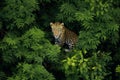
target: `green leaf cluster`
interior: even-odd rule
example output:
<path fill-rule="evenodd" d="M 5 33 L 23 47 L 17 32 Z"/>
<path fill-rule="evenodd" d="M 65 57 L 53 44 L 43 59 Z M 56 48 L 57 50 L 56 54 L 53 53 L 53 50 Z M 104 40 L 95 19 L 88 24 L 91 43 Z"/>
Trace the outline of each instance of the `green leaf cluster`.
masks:
<path fill-rule="evenodd" d="M 85 55 L 87 53 L 80 51 L 75 51 L 75 53 L 77 53 L 72 56 L 67 57 L 66 59 L 62 61 L 64 65 L 63 67 L 64 67 L 65 72 L 67 79 L 68 80 L 76 79 L 77 80 L 81 79 L 81 78 L 85 80 L 103 80 L 105 76 L 109 74 L 110 73 L 106 71 L 106 67 L 108 62 L 111 61 L 111 56 L 110 58 L 109 54 L 107 54 L 100 52 L 100 51 L 96 53 L 97 52 L 91 53 L 94 54 L 90 57 L 86 58 Z"/>

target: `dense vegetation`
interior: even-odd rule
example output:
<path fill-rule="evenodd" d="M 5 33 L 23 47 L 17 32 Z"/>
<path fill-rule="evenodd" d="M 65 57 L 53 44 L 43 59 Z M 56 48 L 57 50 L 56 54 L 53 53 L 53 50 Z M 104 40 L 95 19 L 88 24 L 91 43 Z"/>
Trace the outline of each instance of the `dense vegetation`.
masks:
<path fill-rule="evenodd" d="M 120 30 L 120 0 L 1 0 L 0 3 L 0 80 L 120 80 Z M 64 22 L 65 26 L 79 35 L 79 39 L 76 45 L 73 50 L 69 52 L 65 52 L 64 49 L 65 47 L 62 48 L 54 44 L 54 38 L 50 26 L 50 22 L 56 22 L 54 21 Z"/>

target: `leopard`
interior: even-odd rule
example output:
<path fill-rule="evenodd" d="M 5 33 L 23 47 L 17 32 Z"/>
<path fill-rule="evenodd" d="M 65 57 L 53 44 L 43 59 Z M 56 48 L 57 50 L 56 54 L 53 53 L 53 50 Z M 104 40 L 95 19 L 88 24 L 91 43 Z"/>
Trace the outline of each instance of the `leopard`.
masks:
<path fill-rule="evenodd" d="M 74 32 L 67 28 L 65 26 L 63 22 L 62 23 L 60 22 L 53 22 L 55 23 L 51 22 L 50 21 L 50 26 L 52 30 L 53 35 L 55 39 L 55 44 L 56 44 L 62 47 L 64 44 L 67 44 L 70 51 L 73 47 L 74 47 L 78 40 L 78 35 Z"/>

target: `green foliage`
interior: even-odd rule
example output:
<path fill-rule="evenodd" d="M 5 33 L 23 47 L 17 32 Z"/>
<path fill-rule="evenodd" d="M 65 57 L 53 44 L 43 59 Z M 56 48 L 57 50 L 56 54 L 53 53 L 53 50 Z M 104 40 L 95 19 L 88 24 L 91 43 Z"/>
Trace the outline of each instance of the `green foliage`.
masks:
<path fill-rule="evenodd" d="M 1 47 L 2 51 L 4 51 L 3 57 L 3 61 L 7 63 L 16 63 L 14 62 L 19 61 L 23 59 L 24 59 L 24 63 L 23 64 L 19 63 L 18 64 L 18 69 L 17 67 L 18 71 L 16 75 L 16 73 L 14 73 L 13 77 L 10 77 L 10 80 L 17 80 L 15 79 L 19 80 L 23 79 L 28 80 L 28 79 L 32 80 L 36 80 L 40 79 L 45 80 L 54 80 L 54 77 L 46 71 L 42 64 L 45 58 L 48 58 L 50 62 L 51 61 L 56 62 L 58 53 L 59 53 L 59 48 L 56 46 L 52 46 L 49 42 L 49 41 L 44 38 L 44 34 L 41 30 L 36 28 L 33 28 L 29 30 L 24 34 L 22 34 L 24 35 L 20 37 L 16 37 L 9 33 L 9 35 L 8 35 L 3 39 L 3 43 L 0 47 Z M 27 64 L 29 63 L 35 63 L 33 64 Z M 53 51 L 56 50 L 56 52 Z M 43 70 L 42 72 L 40 71 Z M 9 78 L 7 79 L 9 80 Z M 36 72 L 37 71 L 39 72 Z"/>
<path fill-rule="evenodd" d="M 116 72 L 120 72 L 120 66 L 119 64 L 116 68 Z"/>
<path fill-rule="evenodd" d="M 104 15 L 104 13 L 108 12 L 108 8 L 110 8 L 112 1 L 113 0 L 105 0 L 107 1 L 99 0 L 85 0 L 88 4 L 89 2 L 90 7 L 89 7 L 91 11 L 95 12 L 95 15 L 99 16 L 100 15 Z"/>
<path fill-rule="evenodd" d="M 120 1 L 118 0 L 112 1 L 114 0 L 1 0 L 0 5 L 0 65 L 1 63 L 0 70 L 0 80 L 74 80 L 111 80 L 116 78 L 119 79 L 119 64 L 120 58 L 119 60 L 120 54 L 120 37 L 119 39 L 120 34 L 119 29 L 120 23 L 120 9 L 119 5 Z M 57 45 L 54 45 L 54 38 L 53 38 L 49 23 L 56 21 L 64 22 L 66 27 L 77 33 L 79 38 L 74 49 L 69 52 L 64 52 L 64 46 L 61 50 Z"/>
<path fill-rule="evenodd" d="M 18 37 L 12 36 L 12 33 L 10 36 L 10 34 L 3 39 L 3 43 L 4 47 L 2 46 L 0 46 L 2 50 L 3 51 L 4 51 L 3 57 L 3 61 L 7 63 L 16 63 L 14 62 L 19 61 L 23 59 L 24 59 L 24 63 L 22 64 L 23 63 L 18 63 L 18 68 L 15 69 L 18 69 L 17 75 L 15 72 L 13 76 L 13 77 L 8 78 L 8 80 L 17 80 L 15 79 L 19 80 L 23 79 L 26 80 L 30 79 L 31 80 L 36 80 L 40 79 L 45 80 L 54 80 L 54 76 L 53 78 L 52 74 L 48 73 L 46 69 L 44 68 L 42 64 L 45 58 L 47 58 L 50 60 L 48 61 L 56 62 L 59 51 L 59 47 L 55 46 L 52 46 L 49 42 L 49 41 L 44 38 L 44 34 L 41 30 L 36 28 L 33 28 L 27 31 L 26 32 L 22 37 Z M 27 64 L 29 63 L 35 63 L 33 64 Z M 53 51 L 56 50 L 56 52 Z M 42 70 L 44 71 L 41 71 Z M 37 71 L 39 72 L 36 72 Z"/>
<path fill-rule="evenodd" d="M 1 38 L 0 44 L 2 45 L 0 45 L 1 55 L 0 53 L 2 60 L 0 70 L 1 74 L 0 79 L 17 80 L 40 80 L 55 80 L 55 77 L 50 73 L 46 70 L 47 65 L 43 65 L 47 63 L 44 62 L 44 60 L 48 59 L 47 61 L 53 62 L 56 63 L 58 59 L 58 53 L 60 52 L 60 48 L 59 47 L 55 45 L 56 46 L 51 45 L 51 43 L 46 39 L 45 38 L 45 33 L 38 28 L 36 26 L 35 22 L 35 14 L 33 14 L 33 11 L 35 11 L 39 9 L 37 0 L 19 0 L 21 1 L 13 0 L 9 0 L 4 2 L 6 5 L 2 8 L 0 17 L 3 19 L 3 25 L 6 26 L 5 28 L 1 27 L 0 28 L 3 28 L 6 34 L 2 35 L 4 36 L 2 40 Z M 9 67 L 8 72 L 6 69 L 8 65 Z M 4 23 L 8 23 L 9 24 L 4 24 Z M 11 72 L 11 74 L 8 73 Z M 15 31 L 10 31 L 13 30 Z M 1 25 L 2 26 L 2 22 Z M 57 51 L 54 51 L 55 50 Z"/>
<path fill-rule="evenodd" d="M 68 3 L 64 3 L 62 6 L 61 4 L 60 11 L 62 14 L 58 14 L 58 18 L 57 16 L 58 20 L 60 17 L 61 20 L 65 19 L 69 22 L 75 21 L 74 20 L 74 16 L 73 18 L 74 13 L 76 10 L 74 6 L 74 5 Z M 63 16 L 63 14 L 64 14 L 64 15 Z M 61 17 L 61 15 L 62 15 L 62 16 Z"/>
<path fill-rule="evenodd" d="M 120 66 L 119 64 L 116 68 L 116 77 L 118 77 L 118 80 L 120 79 L 120 75 L 119 77 L 120 73 Z"/>
<path fill-rule="evenodd" d="M 3 9 L 2 14 L 3 12 L 2 19 L 3 17 L 6 22 L 7 20 L 7 23 L 11 25 L 7 26 L 7 28 L 13 29 L 14 27 L 13 28 L 14 25 L 18 27 L 16 28 L 21 28 L 25 27 L 25 26 L 30 24 L 34 22 L 32 21 L 35 21 L 35 14 L 34 16 L 32 12 L 38 9 L 39 9 L 37 4 L 38 4 L 36 0 L 18 0 L 20 1 L 14 0 L 5 0 L 6 5 Z M 10 22 L 12 23 L 9 23 Z"/>
<path fill-rule="evenodd" d="M 86 58 L 85 59 L 84 54 L 86 55 L 86 53 L 84 53 L 81 51 L 75 51 L 76 54 L 72 55 L 74 56 L 68 57 L 66 58 L 68 59 L 63 60 L 64 68 L 67 79 L 68 80 L 74 80 L 72 79 L 79 80 L 81 78 L 83 78 L 85 80 L 103 80 L 106 75 L 108 75 L 108 71 L 107 73 L 106 68 L 108 62 L 111 61 L 111 56 L 110 58 L 109 54 L 107 54 L 99 52 L 95 53 L 97 52 L 93 53 L 94 54 L 90 57 Z"/>
<path fill-rule="evenodd" d="M 4 72 L 0 72 L 0 80 L 5 80 L 6 78 L 6 76 Z"/>
<path fill-rule="evenodd" d="M 14 74 L 13 77 L 8 78 L 8 80 L 40 80 L 38 79 L 43 80 L 55 80 L 52 74 L 48 73 L 48 71 L 46 71 L 46 69 L 42 66 L 38 64 L 33 64 L 35 65 L 25 63 L 21 64 L 21 62 L 18 66 L 18 70 L 17 74 Z"/>

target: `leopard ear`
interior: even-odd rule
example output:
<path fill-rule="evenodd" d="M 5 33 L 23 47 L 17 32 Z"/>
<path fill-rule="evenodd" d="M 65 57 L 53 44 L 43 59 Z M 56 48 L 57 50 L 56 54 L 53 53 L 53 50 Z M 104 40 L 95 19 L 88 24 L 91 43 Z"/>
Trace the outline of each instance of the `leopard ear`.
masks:
<path fill-rule="evenodd" d="M 53 24 L 53 22 L 50 22 L 50 26 L 54 25 Z"/>
<path fill-rule="evenodd" d="M 62 26 L 64 26 L 64 23 L 61 23 Z"/>

